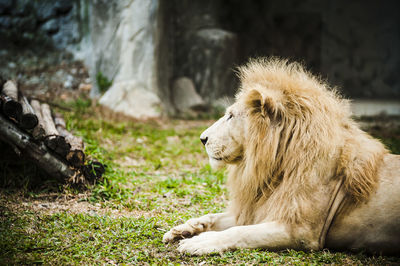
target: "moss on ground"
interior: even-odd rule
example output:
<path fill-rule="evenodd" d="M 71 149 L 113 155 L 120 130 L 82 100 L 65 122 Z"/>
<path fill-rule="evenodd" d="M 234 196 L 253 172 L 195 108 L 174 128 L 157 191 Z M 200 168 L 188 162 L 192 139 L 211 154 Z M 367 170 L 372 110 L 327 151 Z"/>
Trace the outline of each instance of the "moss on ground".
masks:
<path fill-rule="evenodd" d="M 211 121 L 161 121 L 137 122 L 124 119 L 102 119 L 106 114 L 86 100 L 79 100 L 71 105 L 72 111 L 65 113 L 68 127 L 84 138 L 86 145 L 86 152 L 108 166 L 104 178 L 85 191 L 52 183 L 43 183 L 43 174 L 37 171 L 27 179 L 26 174 L 32 172 L 31 166 L 17 166 L 19 171 L 6 172 L 10 165 L 2 162 L 0 201 L 0 264 L 160 264 L 317 264 L 400 264 L 399 258 L 327 251 L 307 252 L 289 250 L 278 252 L 271 252 L 264 250 L 240 250 L 207 256 L 190 256 L 178 253 L 175 244 L 164 245 L 161 241 L 162 235 L 174 225 L 182 223 L 189 218 L 223 210 L 226 202 L 225 172 L 210 170 L 206 156 L 198 137 Z M 374 136 L 380 137 L 395 152 L 400 152 L 398 130 L 396 127 L 389 137 L 374 130 Z"/>

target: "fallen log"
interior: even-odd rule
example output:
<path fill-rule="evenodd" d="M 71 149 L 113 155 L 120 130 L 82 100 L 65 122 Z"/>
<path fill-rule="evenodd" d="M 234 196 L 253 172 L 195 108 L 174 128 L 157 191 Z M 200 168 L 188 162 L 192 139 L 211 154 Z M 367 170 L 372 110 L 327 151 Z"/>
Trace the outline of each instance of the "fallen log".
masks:
<path fill-rule="evenodd" d="M 38 119 L 32 107 L 29 103 L 26 97 L 21 95 L 20 99 L 20 103 L 22 106 L 22 113 L 20 121 L 20 126 L 21 128 L 29 130 L 35 128 L 38 124 Z"/>
<path fill-rule="evenodd" d="M 58 131 L 57 131 L 54 123 L 53 122 L 52 116 L 51 114 L 51 110 L 48 104 L 44 103 L 42 105 L 41 103 L 41 108 L 40 108 L 42 116 L 44 129 L 45 129 L 46 135 L 59 135 Z"/>
<path fill-rule="evenodd" d="M 17 101 L 18 101 L 18 92 L 17 87 L 14 81 L 10 80 L 8 80 L 5 84 L 4 82 L 2 93 L 6 95 L 12 99 L 12 100 Z"/>
<path fill-rule="evenodd" d="M 0 114 L 0 137 L 4 142 L 8 143 L 20 150 L 23 155 L 28 157 L 42 169 L 50 175 L 55 177 L 59 180 L 64 182 L 67 179 L 73 178 L 77 174 L 74 170 L 70 169 L 66 163 L 59 159 L 48 149 L 43 145 L 36 144 L 29 135 L 23 132 L 16 127 L 16 125 L 8 121 Z"/>
<path fill-rule="evenodd" d="M 33 100 L 29 103 L 26 97 L 19 93 L 17 87 L 13 81 L 8 81 L 3 84 L 0 79 L 0 110 L 4 110 L 2 115 L 0 111 L 0 140 L 8 143 L 13 150 L 20 156 L 25 156 L 30 159 L 46 172 L 51 175 L 64 182 L 87 184 L 101 178 L 105 171 L 105 165 L 95 161 L 91 161 L 85 164 L 84 144 L 82 138 L 75 136 L 66 129 L 66 125 L 64 120 L 61 115 L 56 115 L 53 121 L 49 104 L 40 104 L 38 100 Z M 12 119 L 15 123 L 10 122 L 7 118 Z M 22 129 L 28 130 L 26 133 Z"/>
<path fill-rule="evenodd" d="M 84 149 L 84 144 L 82 138 L 74 136 L 73 134 L 66 129 L 66 124 L 64 120 L 60 114 L 56 114 L 54 117 L 54 123 L 59 134 L 64 137 L 66 141 L 70 146 L 70 150 L 66 156 L 66 158 L 71 165 L 75 167 L 79 167 L 83 165 L 85 161 L 85 155 L 83 151 Z"/>
<path fill-rule="evenodd" d="M 46 137 L 45 135 L 44 141 L 45 145 L 51 149 L 64 158 L 65 158 L 70 150 L 71 146 L 66 141 L 64 137 L 59 135 L 59 133 L 56 128 L 51 115 L 51 111 L 49 105 L 47 104 L 42 104 L 41 107 L 41 111 L 43 122 L 43 126 L 45 131 Z"/>
<path fill-rule="evenodd" d="M 40 103 L 36 100 L 32 100 L 31 102 L 31 106 L 38 120 L 38 123 L 34 129 L 33 128 L 32 134 L 35 139 L 40 139 L 44 138 L 46 134 L 43 126 L 44 122 L 42 117 Z"/>
<path fill-rule="evenodd" d="M 9 118 L 15 121 L 15 122 L 19 122 L 22 114 L 22 107 L 20 103 L 18 101 L 18 91 L 16 86 L 14 82 L 10 80 L 3 85 L 2 94 L 2 109 L 4 114 Z"/>

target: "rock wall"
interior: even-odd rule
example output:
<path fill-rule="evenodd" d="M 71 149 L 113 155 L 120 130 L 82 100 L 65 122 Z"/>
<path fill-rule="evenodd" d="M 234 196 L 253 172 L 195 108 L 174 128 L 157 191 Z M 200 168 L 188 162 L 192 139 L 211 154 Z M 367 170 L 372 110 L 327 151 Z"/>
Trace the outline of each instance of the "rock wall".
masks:
<path fill-rule="evenodd" d="M 400 19 L 399 15 L 400 2 L 395 0 L 375 1 L 371 0 L 363 1 L 351 1 L 339 0 L 325 5 L 326 11 L 322 13 L 325 25 L 322 31 L 321 70 L 332 82 L 342 88 L 347 95 L 353 98 L 376 99 L 391 99 L 400 101 Z"/>
<path fill-rule="evenodd" d="M 220 14 L 221 10 L 219 1 L 208 0 L 200 1 L 176 0 L 174 3 L 173 17 L 174 29 L 173 33 L 174 43 L 174 70 L 173 75 L 176 80 L 183 77 L 186 77 L 192 80 L 195 86 L 196 90 L 207 103 L 211 106 L 218 99 L 225 96 L 233 96 L 236 90 L 236 80 L 232 70 L 237 62 L 237 48 L 238 41 L 235 33 L 222 28 L 220 21 Z"/>
<path fill-rule="evenodd" d="M 400 49 L 400 18 L 397 13 L 400 8 L 400 2 L 396 0 L 381 0 L 347 1 L 343 0 L 329 1 L 312 0 L 302 1 L 281 0 L 257 1 L 223 0 L 222 5 L 221 21 L 224 28 L 237 33 L 239 41 L 239 62 L 245 62 L 248 57 L 272 55 L 291 58 L 299 61 L 303 61 L 312 72 L 320 74 L 332 84 L 336 86 L 348 97 L 370 99 L 400 99 Z"/>
<path fill-rule="evenodd" d="M 388 99 L 399 101 L 400 97 L 400 20 L 397 14 L 400 4 L 399 0 L 329 1 L 312 0 L 302 1 L 280 0 L 256 0 L 252 1 L 232 0 L 134 0 L 107 1 L 103 0 L 42 0 L 38 1 L 20 0 L 0 0 L 0 53 L 7 53 L 7 49 L 23 49 L 30 47 L 43 50 L 51 47 L 72 51 L 77 58 L 84 59 L 88 67 L 93 85 L 92 96 L 98 96 L 102 93 L 97 85 L 99 78 L 112 85 L 99 101 L 103 104 L 129 115 L 143 118 L 203 110 L 227 97 L 232 97 L 238 85 L 233 70 L 236 65 L 246 62 L 249 57 L 274 55 L 303 61 L 312 72 L 319 73 L 332 84 L 339 87 L 345 95 L 352 98 L 375 99 Z"/>
<path fill-rule="evenodd" d="M 96 73 L 101 73 L 114 83 L 101 98 L 100 103 L 117 111 L 133 116 L 141 118 L 157 117 L 161 115 L 161 101 L 158 95 L 156 64 L 156 53 L 158 29 L 157 18 L 159 7 L 157 0 L 133 0 L 115 1 L 97 0 L 92 3 L 91 28 L 92 57 L 94 61 L 92 67 Z"/>
<path fill-rule="evenodd" d="M 64 0 L 43 0 L 39 1 L 25 0 L 0 0 L 0 49 L 22 49 L 28 47 L 42 49 L 45 47 L 52 48 L 64 49 L 69 46 L 79 44 L 89 29 L 87 21 L 89 0 L 74 1 Z"/>

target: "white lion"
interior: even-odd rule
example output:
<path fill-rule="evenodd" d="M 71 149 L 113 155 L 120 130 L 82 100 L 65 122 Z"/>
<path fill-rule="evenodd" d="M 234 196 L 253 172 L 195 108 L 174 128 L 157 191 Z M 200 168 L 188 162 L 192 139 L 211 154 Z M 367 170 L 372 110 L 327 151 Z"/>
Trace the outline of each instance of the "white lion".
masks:
<path fill-rule="evenodd" d="M 301 65 L 277 59 L 257 59 L 240 68 L 241 87 L 234 104 L 228 108 L 225 115 L 200 136 L 209 156 L 211 165 L 215 167 L 227 164 L 229 172 L 228 185 L 230 196 L 229 208 L 225 213 L 211 214 L 189 220 L 184 224 L 174 227 L 164 235 L 163 242 L 182 239 L 177 250 L 194 254 L 203 254 L 239 248 L 266 248 L 270 250 L 286 249 L 317 250 L 324 248 L 359 250 L 390 254 L 400 254 L 400 156 L 389 154 L 382 144 L 359 129 L 351 117 L 347 101 L 342 99 L 326 84 L 305 71 Z"/>

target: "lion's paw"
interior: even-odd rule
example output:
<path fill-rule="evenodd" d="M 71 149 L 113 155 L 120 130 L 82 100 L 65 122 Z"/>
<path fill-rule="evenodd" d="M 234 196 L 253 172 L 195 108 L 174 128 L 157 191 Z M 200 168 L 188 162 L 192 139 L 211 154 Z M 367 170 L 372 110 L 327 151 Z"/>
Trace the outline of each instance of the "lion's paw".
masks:
<path fill-rule="evenodd" d="M 206 232 L 189 239 L 185 239 L 180 241 L 178 249 L 179 252 L 192 254 L 195 255 L 201 255 L 218 252 L 216 253 L 222 252 L 229 249 L 227 245 L 224 244 L 223 238 L 220 237 L 220 232 Z"/>
<path fill-rule="evenodd" d="M 199 218 L 195 219 L 191 219 L 189 220 L 184 224 L 173 227 L 171 230 L 164 234 L 163 238 L 163 242 L 165 243 L 170 242 L 181 239 L 189 238 L 195 235 L 205 231 L 207 230 L 208 226 L 205 222 L 200 219 L 202 218 Z"/>

